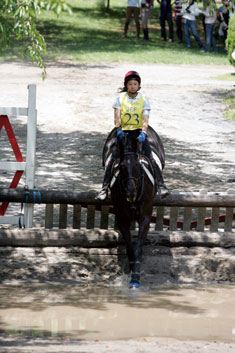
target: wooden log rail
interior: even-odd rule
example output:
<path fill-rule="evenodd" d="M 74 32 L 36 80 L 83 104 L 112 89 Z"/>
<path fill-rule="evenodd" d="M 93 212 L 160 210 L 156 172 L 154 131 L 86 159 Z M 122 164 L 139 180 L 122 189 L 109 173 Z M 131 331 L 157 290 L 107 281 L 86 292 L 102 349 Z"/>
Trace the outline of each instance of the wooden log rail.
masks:
<path fill-rule="evenodd" d="M 220 230 L 228 232 L 235 230 L 235 226 L 233 221 L 235 218 L 235 191 L 231 193 L 173 193 L 163 199 L 158 196 L 155 197 L 151 228 L 160 231 L 167 228 L 172 231 L 181 229 L 187 231 L 194 229 L 198 231 L 210 230 L 214 232 Z M 22 188 L 12 189 L 4 188 L 0 188 L 0 202 L 46 204 L 45 219 L 45 228 L 51 229 L 56 227 L 60 229 L 64 229 L 68 227 L 75 229 L 85 228 L 90 229 L 95 228 L 97 213 L 99 213 L 100 221 L 98 225 L 99 229 L 116 229 L 114 220 L 112 227 L 110 224 L 110 217 L 113 216 L 113 209 L 111 199 L 100 201 L 95 199 L 96 192 L 77 192 L 54 190 L 47 190 L 43 189 L 37 190 L 26 190 Z M 55 205 L 59 204 L 59 220 L 57 226 L 55 223 Z M 72 224 L 68 226 L 68 207 L 73 208 L 72 213 Z M 86 208 L 86 224 L 82 226 L 82 211 Z M 183 220 L 178 220 L 180 216 Z M 135 224 L 132 229 L 136 229 Z"/>

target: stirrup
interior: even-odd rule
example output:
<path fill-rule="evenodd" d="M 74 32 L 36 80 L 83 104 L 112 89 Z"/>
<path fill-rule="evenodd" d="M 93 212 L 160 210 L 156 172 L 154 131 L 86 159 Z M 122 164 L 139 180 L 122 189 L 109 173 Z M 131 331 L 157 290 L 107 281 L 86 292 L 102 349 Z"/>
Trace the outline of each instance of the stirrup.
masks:
<path fill-rule="evenodd" d="M 167 187 L 163 184 L 161 185 L 159 185 L 158 191 L 158 195 L 162 197 L 165 197 L 170 194 L 170 193 Z"/>
<path fill-rule="evenodd" d="M 102 188 L 102 189 L 98 194 L 96 197 L 96 199 L 101 200 L 105 200 L 107 198 L 108 194 L 108 189 L 104 188 Z"/>

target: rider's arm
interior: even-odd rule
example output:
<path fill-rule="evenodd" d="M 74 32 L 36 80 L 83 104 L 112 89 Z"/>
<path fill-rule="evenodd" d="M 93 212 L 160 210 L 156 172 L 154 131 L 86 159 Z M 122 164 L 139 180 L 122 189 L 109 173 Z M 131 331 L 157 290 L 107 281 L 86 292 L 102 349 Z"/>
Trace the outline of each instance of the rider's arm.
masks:
<path fill-rule="evenodd" d="M 150 112 L 151 109 L 149 100 L 145 97 L 144 102 L 143 112 L 142 123 L 142 131 L 146 133 L 147 133 L 148 126 L 149 122 L 149 118 Z"/>
<path fill-rule="evenodd" d="M 121 110 L 117 108 L 115 108 L 114 111 L 114 124 L 116 128 L 120 127 L 121 125 Z"/>
<path fill-rule="evenodd" d="M 143 122 L 142 131 L 146 133 L 147 133 L 148 126 L 149 120 L 149 115 L 143 114 Z"/>

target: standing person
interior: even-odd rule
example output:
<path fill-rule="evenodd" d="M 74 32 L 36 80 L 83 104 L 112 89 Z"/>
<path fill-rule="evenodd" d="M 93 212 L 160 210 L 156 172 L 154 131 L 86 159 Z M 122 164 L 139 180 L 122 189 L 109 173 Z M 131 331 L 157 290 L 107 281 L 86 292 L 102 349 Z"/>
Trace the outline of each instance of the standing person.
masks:
<path fill-rule="evenodd" d="M 232 1 L 226 0 L 222 0 L 222 6 L 218 8 L 219 12 L 219 16 L 218 18 L 220 22 L 219 35 L 223 37 L 224 47 L 227 51 L 226 45 L 227 33 L 228 29 L 229 21 L 233 14 L 234 10 L 234 2 Z"/>
<path fill-rule="evenodd" d="M 174 14 L 174 18 L 176 23 L 176 31 L 178 39 L 178 42 L 179 44 L 182 43 L 183 36 L 182 25 L 182 14 L 181 16 L 182 4 L 183 0 L 175 0 Z"/>
<path fill-rule="evenodd" d="M 148 22 L 149 18 L 151 14 L 151 10 L 153 5 L 154 0 L 142 0 L 141 3 L 141 8 L 142 6 L 141 13 L 142 21 L 142 25 L 144 36 L 144 41 L 149 41 L 149 37 Z"/>
<path fill-rule="evenodd" d="M 148 140 L 147 131 L 149 119 L 150 111 L 151 110 L 149 101 L 143 94 L 139 92 L 140 89 L 141 79 L 137 71 L 128 71 L 124 78 L 124 86 L 120 91 L 121 95 L 115 101 L 113 105 L 114 111 L 114 124 L 117 129 L 117 139 L 124 139 L 124 132 L 133 136 L 133 138 L 137 138 L 142 144 L 142 150 L 151 162 L 154 172 L 155 181 L 158 186 L 158 193 L 163 196 L 170 194 L 166 186 L 165 186 L 161 170 L 153 158 L 150 146 Z M 102 200 L 106 199 L 111 176 L 112 167 L 119 153 L 117 145 L 108 164 L 106 167 L 102 189 L 96 198 Z"/>
<path fill-rule="evenodd" d="M 213 33 L 214 29 L 214 26 L 217 18 L 216 5 L 215 1 L 213 0 L 207 0 L 206 3 L 206 10 L 202 11 L 205 16 L 205 27 L 206 39 L 205 52 L 209 52 L 211 44 L 212 44 L 214 52 L 218 53 L 218 50 L 216 46 L 216 41 Z"/>
<path fill-rule="evenodd" d="M 203 46 L 203 45 L 197 32 L 196 27 L 196 16 L 197 16 L 202 12 L 198 7 L 194 0 L 189 0 L 189 2 L 184 5 L 181 12 L 182 16 L 182 20 L 184 32 L 184 37 L 187 48 L 191 48 L 190 31 L 191 29 L 192 34 L 194 37 L 198 45 L 202 50 Z"/>
<path fill-rule="evenodd" d="M 160 5 L 160 11 L 159 16 L 160 20 L 161 32 L 161 39 L 165 41 L 166 41 L 166 35 L 165 22 L 167 21 L 169 29 L 169 37 L 168 42 L 173 42 L 174 33 L 173 28 L 172 11 L 171 0 L 157 0 Z"/>
<path fill-rule="evenodd" d="M 127 4 L 126 17 L 124 29 L 124 38 L 128 37 L 127 36 L 128 29 L 132 14 L 134 15 L 134 19 L 136 24 L 137 36 L 137 38 L 140 38 L 140 26 L 139 17 L 140 11 L 139 4 L 139 0 L 127 0 Z"/>

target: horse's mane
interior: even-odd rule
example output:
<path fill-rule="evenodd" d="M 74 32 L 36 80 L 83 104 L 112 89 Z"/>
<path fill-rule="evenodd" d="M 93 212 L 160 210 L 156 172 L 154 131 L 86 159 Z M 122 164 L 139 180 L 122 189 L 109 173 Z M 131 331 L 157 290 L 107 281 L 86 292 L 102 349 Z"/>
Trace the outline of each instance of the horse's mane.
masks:
<path fill-rule="evenodd" d="M 165 153 L 163 145 L 161 140 L 159 136 L 154 129 L 150 126 L 149 126 L 147 131 L 148 139 L 152 152 L 153 152 L 157 155 L 160 160 L 162 165 L 162 169 L 164 168 L 165 162 Z M 102 156 L 103 162 L 103 166 L 104 166 L 107 159 L 110 154 L 113 150 L 114 146 L 116 142 L 117 132 L 117 128 L 114 128 L 109 134 L 104 145 L 103 150 Z"/>

